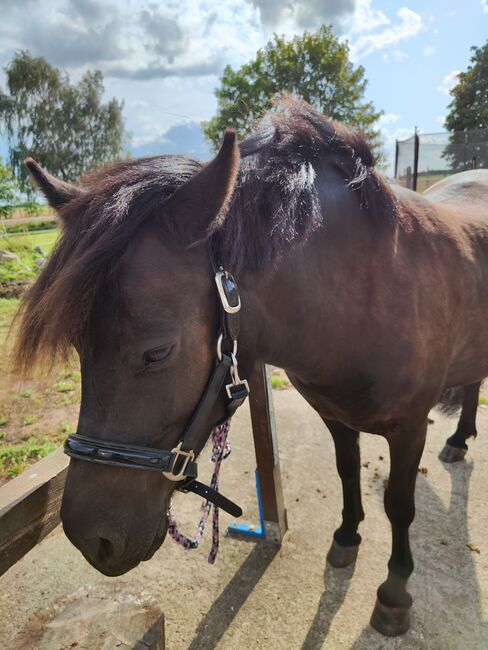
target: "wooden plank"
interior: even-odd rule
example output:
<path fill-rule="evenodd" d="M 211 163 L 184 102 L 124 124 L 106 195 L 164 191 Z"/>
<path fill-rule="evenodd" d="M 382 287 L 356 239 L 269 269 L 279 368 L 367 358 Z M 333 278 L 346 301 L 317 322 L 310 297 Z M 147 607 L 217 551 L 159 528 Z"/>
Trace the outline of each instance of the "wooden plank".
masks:
<path fill-rule="evenodd" d="M 69 458 L 59 449 L 32 466 L 19 476 L 0 488 L 0 576 L 6 571 L 54 529 L 60 522 L 59 514 Z"/>
<path fill-rule="evenodd" d="M 271 383 L 268 368 L 263 364 L 257 364 L 250 378 L 250 394 L 249 399 L 256 459 L 260 486 L 265 528 L 266 539 L 280 545 L 287 529 L 287 518 L 284 503 L 273 408 Z"/>

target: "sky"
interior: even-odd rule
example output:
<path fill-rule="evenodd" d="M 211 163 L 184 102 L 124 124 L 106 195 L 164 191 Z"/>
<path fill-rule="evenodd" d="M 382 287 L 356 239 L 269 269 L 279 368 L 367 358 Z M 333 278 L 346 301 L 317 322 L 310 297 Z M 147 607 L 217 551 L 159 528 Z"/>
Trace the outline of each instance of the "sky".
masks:
<path fill-rule="evenodd" d="M 132 137 L 130 145 L 135 155 L 152 155 L 160 153 L 190 153 L 204 159 L 212 155 L 199 124 L 215 115 L 217 105 L 214 93 L 225 65 L 237 67 L 252 59 L 257 51 L 276 33 L 291 37 L 306 30 L 313 31 L 323 23 L 330 24 L 340 39 L 349 41 L 352 62 L 364 67 L 368 84 L 366 95 L 383 114 L 380 124 L 391 166 L 395 140 L 410 136 L 415 126 L 423 133 L 441 131 L 450 99 L 449 90 L 455 83 L 458 72 L 467 69 L 471 46 L 483 46 L 488 41 L 488 0 L 226 0 L 152 0 L 148 2 L 129 0 L 0 0 L 0 89 L 5 87 L 4 67 L 18 49 L 26 49 L 68 72 L 72 81 L 77 81 L 86 69 L 101 69 L 104 75 L 106 97 L 123 98 L 126 126 Z M 0 155 L 6 155 L 5 141 L 0 143 Z"/>

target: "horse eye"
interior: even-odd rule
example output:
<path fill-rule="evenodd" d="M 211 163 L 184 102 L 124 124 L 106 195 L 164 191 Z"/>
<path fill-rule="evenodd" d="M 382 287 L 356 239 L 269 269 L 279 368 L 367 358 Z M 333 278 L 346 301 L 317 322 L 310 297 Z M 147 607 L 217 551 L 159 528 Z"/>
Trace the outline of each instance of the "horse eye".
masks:
<path fill-rule="evenodd" d="M 143 356 L 144 361 L 144 365 L 147 366 L 162 361 L 167 358 L 173 347 L 172 343 L 171 345 L 164 346 L 152 349 L 145 352 Z"/>

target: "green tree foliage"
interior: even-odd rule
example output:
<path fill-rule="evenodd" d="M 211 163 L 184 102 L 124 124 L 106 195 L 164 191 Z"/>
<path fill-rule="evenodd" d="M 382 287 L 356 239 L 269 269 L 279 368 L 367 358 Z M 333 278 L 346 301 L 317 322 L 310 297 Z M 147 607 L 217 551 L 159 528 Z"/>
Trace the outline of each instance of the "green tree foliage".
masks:
<path fill-rule="evenodd" d="M 444 153 L 445 157 L 449 159 L 454 170 L 460 170 L 471 167 L 474 163 L 477 167 L 488 167 L 488 41 L 484 46 L 471 48 L 473 54 L 466 72 L 460 72 L 458 82 L 451 91 L 452 100 L 449 106 L 449 112 L 445 120 L 446 128 L 452 132 L 449 145 Z"/>
<path fill-rule="evenodd" d="M 9 143 L 9 155 L 11 167 L 22 189 L 28 192 L 30 187 L 23 161 L 28 156 L 32 156 L 55 175 L 67 181 L 73 181 L 94 165 L 117 158 L 121 154 L 124 134 L 123 103 L 113 99 L 106 104 L 102 103 L 103 79 L 101 71 L 87 71 L 77 85 L 71 85 L 67 74 L 52 66 L 44 58 L 33 58 L 26 50 L 17 53 L 5 69 L 8 94 L 0 92 L 0 125 L 5 129 Z"/>
<path fill-rule="evenodd" d="M 225 68 L 220 87 L 215 91 L 218 102 L 218 114 L 204 125 L 204 133 L 216 149 L 219 145 L 225 128 L 231 127 L 236 129 L 241 138 L 250 133 L 256 120 L 267 110 L 271 108 L 274 100 L 283 93 L 291 93 L 302 98 L 324 113 L 336 119 L 359 127 L 371 140 L 374 145 L 378 143 L 379 133 L 375 126 L 381 113 L 376 111 L 372 103 L 364 100 L 364 94 L 367 83 L 362 66 L 354 67 L 349 58 L 348 44 L 339 42 L 329 26 L 323 26 L 316 32 L 296 36 L 290 42 L 276 35 L 264 48 L 258 51 L 255 59 L 235 71 L 230 65 Z"/>
<path fill-rule="evenodd" d="M 13 205 L 18 201 L 18 189 L 13 178 L 10 168 L 4 164 L 2 158 L 0 158 L 0 217 L 3 218 L 8 217 L 13 209 Z"/>

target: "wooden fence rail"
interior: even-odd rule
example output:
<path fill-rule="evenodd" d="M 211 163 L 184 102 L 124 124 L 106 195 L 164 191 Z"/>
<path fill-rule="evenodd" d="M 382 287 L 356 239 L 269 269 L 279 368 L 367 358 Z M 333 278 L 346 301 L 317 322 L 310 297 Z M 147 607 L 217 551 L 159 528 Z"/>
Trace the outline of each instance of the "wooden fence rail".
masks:
<path fill-rule="evenodd" d="M 69 459 L 64 454 L 62 450 L 58 449 L 32 466 L 22 474 L 0 488 L 0 576 L 54 529 L 60 522 L 59 513 Z"/>

